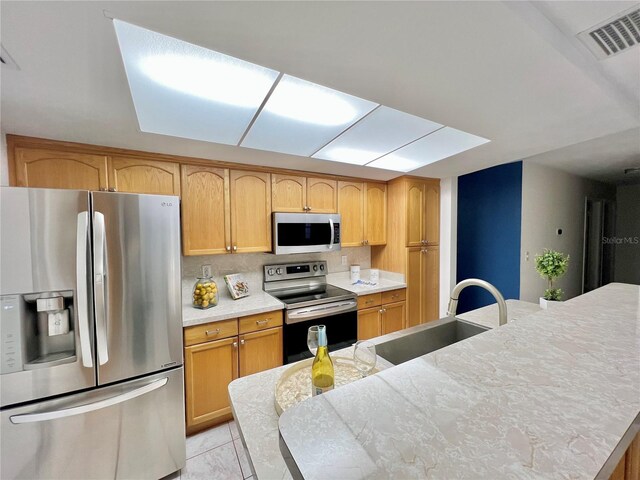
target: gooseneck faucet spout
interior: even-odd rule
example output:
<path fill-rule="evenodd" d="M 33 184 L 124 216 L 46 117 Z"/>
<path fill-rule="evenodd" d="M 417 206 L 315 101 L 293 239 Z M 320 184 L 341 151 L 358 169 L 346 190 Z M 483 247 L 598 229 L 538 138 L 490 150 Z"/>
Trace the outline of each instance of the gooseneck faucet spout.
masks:
<path fill-rule="evenodd" d="M 499 314 L 499 325 L 501 326 L 507 323 L 507 306 L 503 297 L 497 288 L 491 284 L 481 279 L 470 278 L 459 282 L 452 290 L 447 312 L 447 316 L 454 317 L 456 313 L 459 295 L 463 289 L 469 286 L 478 286 L 483 288 L 493 295 L 498 304 Z"/>

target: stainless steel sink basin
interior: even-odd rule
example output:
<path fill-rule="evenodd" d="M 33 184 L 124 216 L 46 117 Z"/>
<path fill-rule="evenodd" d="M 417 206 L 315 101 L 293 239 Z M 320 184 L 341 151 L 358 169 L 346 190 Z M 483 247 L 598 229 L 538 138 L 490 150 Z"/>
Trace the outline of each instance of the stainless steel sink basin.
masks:
<path fill-rule="evenodd" d="M 478 325 L 456 318 L 449 317 L 432 322 L 419 331 L 376 345 L 376 353 L 391 363 L 397 365 L 447 346 L 489 330 L 489 328 Z"/>

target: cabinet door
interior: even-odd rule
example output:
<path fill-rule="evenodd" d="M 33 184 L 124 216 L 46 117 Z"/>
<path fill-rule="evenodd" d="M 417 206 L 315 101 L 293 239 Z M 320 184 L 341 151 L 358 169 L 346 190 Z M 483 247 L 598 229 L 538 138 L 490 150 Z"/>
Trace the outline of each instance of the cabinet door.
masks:
<path fill-rule="evenodd" d="M 440 189 L 439 182 L 432 181 L 425 184 L 425 216 L 424 220 L 425 224 L 425 231 L 424 238 L 427 243 L 431 245 L 438 245 L 439 243 L 440 206 Z"/>
<path fill-rule="evenodd" d="M 423 294 L 421 289 L 423 270 L 423 259 L 422 248 L 419 247 L 407 248 L 406 269 L 406 281 L 407 285 L 406 294 L 406 324 L 407 328 L 421 324 L 422 312 L 422 298 Z"/>
<path fill-rule="evenodd" d="M 165 162 L 142 159 L 131 157 L 112 157 L 109 161 L 109 187 L 118 192 L 147 194 L 180 195 L 180 169 L 178 163 Z"/>
<path fill-rule="evenodd" d="M 322 178 L 315 178 L 309 177 L 307 180 L 307 205 L 312 213 L 336 213 L 338 210 L 338 189 L 336 181 Z"/>
<path fill-rule="evenodd" d="M 210 423 L 220 418 L 228 416 L 231 412 L 227 389 L 229 383 L 238 377 L 238 360 L 237 337 L 210 342 L 185 348 L 185 386 L 187 429 L 192 431 L 195 426 L 206 423 Z"/>
<path fill-rule="evenodd" d="M 233 252 L 264 252 L 271 251 L 271 186 L 269 173 L 231 170 L 230 175 L 231 238 Z"/>
<path fill-rule="evenodd" d="M 15 148 L 15 156 L 16 186 L 38 188 L 50 188 L 92 190 L 107 190 L 107 156 L 67 152 L 61 152 L 53 150 L 24 148 Z"/>
<path fill-rule="evenodd" d="M 359 182 L 348 182 L 340 181 L 338 184 L 338 206 L 341 217 L 341 245 L 345 247 L 363 245 L 364 237 L 364 184 Z"/>
<path fill-rule="evenodd" d="M 239 359 L 240 373 L 240 377 L 245 376 L 280 366 L 283 364 L 282 326 L 239 336 L 240 342 Z"/>
<path fill-rule="evenodd" d="M 358 340 L 365 340 L 379 336 L 380 336 L 380 323 L 381 307 L 368 308 L 370 309 L 359 310 L 358 313 L 357 336 Z"/>
<path fill-rule="evenodd" d="M 304 207 L 307 206 L 307 195 L 306 178 L 299 176 L 292 176 L 276 174 L 272 174 L 272 211 L 277 212 L 305 212 Z"/>
<path fill-rule="evenodd" d="M 368 245 L 386 245 L 386 226 L 387 222 L 386 218 L 387 206 L 387 188 L 386 184 L 370 183 L 366 183 L 365 188 L 365 231 L 364 238 Z"/>
<path fill-rule="evenodd" d="M 182 216 L 183 255 L 205 255 L 227 253 L 227 246 L 230 250 L 229 171 L 225 169 L 192 165 L 181 165 L 181 174 L 182 200 L 181 204 Z"/>
<path fill-rule="evenodd" d="M 425 323 L 439 318 L 439 247 L 429 247 L 424 249 L 422 256 L 424 257 L 422 261 L 423 269 L 421 286 L 423 302 L 422 322 Z"/>
<path fill-rule="evenodd" d="M 405 302 L 396 302 L 398 303 L 387 304 L 382 306 L 381 325 L 381 334 L 383 335 L 400 330 L 404 328 L 406 306 Z"/>
<path fill-rule="evenodd" d="M 424 235 L 424 183 L 420 181 L 407 180 L 407 209 L 406 213 L 407 217 L 406 235 L 407 241 L 406 245 L 410 247 L 423 245 Z"/>

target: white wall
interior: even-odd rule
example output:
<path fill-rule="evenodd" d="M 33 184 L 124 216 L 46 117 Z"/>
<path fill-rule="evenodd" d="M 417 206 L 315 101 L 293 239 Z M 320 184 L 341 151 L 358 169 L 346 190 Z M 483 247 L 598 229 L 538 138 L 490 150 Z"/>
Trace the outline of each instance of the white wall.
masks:
<path fill-rule="evenodd" d="M 522 193 L 522 213 L 520 279 L 520 300 L 537 302 L 546 287 L 546 281 L 539 276 L 535 269 L 534 258 L 537 253 L 541 253 L 545 247 L 570 254 L 570 262 L 567 274 L 557 282 L 557 287 L 562 288 L 565 294 L 565 300 L 581 294 L 582 284 L 582 261 L 584 226 L 584 213 L 585 197 L 615 199 L 615 187 L 573 175 L 548 167 L 524 161 L 523 166 Z M 558 228 L 563 230 L 562 236 L 555 233 Z"/>
<path fill-rule="evenodd" d="M 8 161 L 6 140 L 6 136 L 3 131 L 0 135 L 0 186 L 5 186 L 9 185 L 8 170 Z"/>
<path fill-rule="evenodd" d="M 458 186 L 457 177 L 450 177 L 441 180 L 440 187 L 440 288 L 440 317 L 444 317 L 446 314 L 451 291 L 455 285 L 456 279 L 457 237 L 457 210 Z"/>
<path fill-rule="evenodd" d="M 640 184 L 634 185 L 618 186 L 616 194 L 615 257 L 615 265 L 614 278 L 616 282 L 640 284 Z"/>

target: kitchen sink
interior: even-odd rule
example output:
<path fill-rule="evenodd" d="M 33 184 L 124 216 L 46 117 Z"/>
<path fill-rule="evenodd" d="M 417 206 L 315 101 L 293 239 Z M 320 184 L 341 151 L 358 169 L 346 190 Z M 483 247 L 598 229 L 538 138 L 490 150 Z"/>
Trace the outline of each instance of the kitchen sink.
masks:
<path fill-rule="evenodd" d="M 430 323 L 424 326 L 425 328 L 398 338 L 376 345 L 376 353 L 386 360 L 395 365 L 405 362 L 489 330 L 488 328 L 456 318 L 447 317 Z"/>

